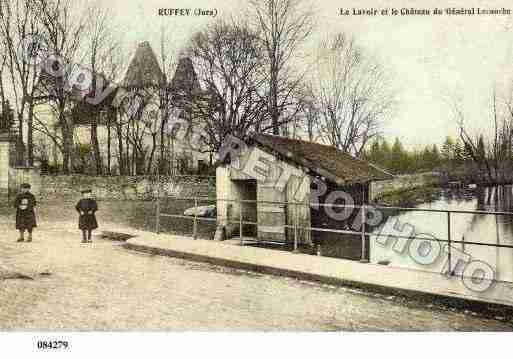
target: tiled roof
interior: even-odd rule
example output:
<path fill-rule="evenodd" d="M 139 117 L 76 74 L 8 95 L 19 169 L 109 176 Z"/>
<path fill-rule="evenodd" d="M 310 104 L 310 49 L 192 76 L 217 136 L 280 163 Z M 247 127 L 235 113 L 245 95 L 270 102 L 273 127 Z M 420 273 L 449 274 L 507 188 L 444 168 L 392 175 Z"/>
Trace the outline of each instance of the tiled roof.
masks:
<path fill-rule="evenodd" d="M 339 185 L 362 183 L 368 182 L 374 180 L 381 180 L 393 178 L 393 175 L 379 168 L 368 162 L 357 158 L 334 147 L 317 143 L 266 134 L 256 134 L 251 137 L 252 141 L 263 147 L 276 152 L 286 159 L 301 165 L 309 169 L 315 173 L 328 179 Z"/>
<path fill-rule="evenodd" d="M 184 92 L 189 94 L 196 93 L 201 91 L 200 85 L 192 62 L 189 57 L 182 57 L 179 61 L 174 75 L 169 85 L 173 93 L 174 92 Z"/>
<path fill-rule="evenodd" d="M 160 67 L 156 56 L 148 41 L 140 43 L 130 63 L 121 86 L 128 88 L 142 88 L 152 86 L 159 86 L 164 79 L 164 75 Z"/>

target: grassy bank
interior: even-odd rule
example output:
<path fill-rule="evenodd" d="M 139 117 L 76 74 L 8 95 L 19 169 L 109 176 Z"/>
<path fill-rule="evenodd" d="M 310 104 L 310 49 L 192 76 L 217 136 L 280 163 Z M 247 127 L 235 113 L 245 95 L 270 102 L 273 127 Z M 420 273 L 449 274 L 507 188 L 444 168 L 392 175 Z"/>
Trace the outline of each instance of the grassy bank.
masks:
<path fill-rule="evenodd" d="M 433 186 L 421 186 L 413 188 L 398 190 L 385 193 L 376 198 L 375 202 L 380 205 L 386 206 L 405 207 L 412 207 L 427 202 L 433 201 L 439 198 L 441 190 L 439 187 Z"/>

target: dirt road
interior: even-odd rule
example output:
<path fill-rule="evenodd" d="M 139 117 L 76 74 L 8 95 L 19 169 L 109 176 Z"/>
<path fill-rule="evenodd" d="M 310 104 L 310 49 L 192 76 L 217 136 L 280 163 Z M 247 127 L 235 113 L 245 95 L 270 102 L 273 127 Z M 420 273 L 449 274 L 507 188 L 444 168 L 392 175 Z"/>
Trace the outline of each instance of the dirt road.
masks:
<path fill-rule="evenodd" d="M 126 250 L 118 242 L 96 239 L 92 245 L 80 243 L 80 233 L 71 225 L 40 226 L 33 243 L 15 243 L 16 235 L 11 226 L 0 224 L 0 330 L 359 330 L 512 330 L 512 324 L 478 317 L 473 315 L 416 306 L 410 307 L 387 299 L 364 294 L 345 288 L 339 288 L 185 261 L 179 259 L 143 254 Z"/>

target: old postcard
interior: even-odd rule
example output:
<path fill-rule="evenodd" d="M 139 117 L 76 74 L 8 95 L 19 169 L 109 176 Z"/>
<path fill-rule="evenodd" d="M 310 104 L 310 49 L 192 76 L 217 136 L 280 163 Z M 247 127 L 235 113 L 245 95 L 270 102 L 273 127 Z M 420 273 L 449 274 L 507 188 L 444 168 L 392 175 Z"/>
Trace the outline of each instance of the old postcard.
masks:
<path fill-rule="evenodd" d="M 414 332 L 478 331 L 511 332 L 513 328 L 513 5 L 510 1 L 254 0 L 79 0 L 0 0 L 0 328 L 2 341 L 17 333 L 30 332 L 34 352 L 64 352 L 72 350 L 76 332 L 321 332 Z"/>

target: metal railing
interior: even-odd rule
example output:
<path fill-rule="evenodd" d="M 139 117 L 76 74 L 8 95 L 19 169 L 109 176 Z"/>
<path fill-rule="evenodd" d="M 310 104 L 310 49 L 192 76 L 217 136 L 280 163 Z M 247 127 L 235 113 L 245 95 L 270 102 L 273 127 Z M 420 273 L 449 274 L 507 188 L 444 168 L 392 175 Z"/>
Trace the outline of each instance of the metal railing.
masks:
<path fill-rule="evenodd" d="M 222 202 L 237 203 L 239 207 L 238 216 L 236 221 L 224 217 L 222 223 L 238 225 L 240 245 L 245 245 L 243 231 L 244 225 L 259 225 L 258 221 L 254 222 L 244 220 L 242 207 L 244 203 L 267 204 L 290 206 L 295 207 L 295 218 L 291 225 L 286 223 L 282 226 L 292 230 L 293 236 L 293 246 L 294 252 L 298 252 L 299 244 L 299 231 L 322 232 L 360 236 L 361 246 L 361 261 L 367 262 L 366 242 L 368 238 L 391 236 L 395 238 L 410 240 L 414 239 L 443 242 L 448 244 L 448 264 L 451 269 L 451 248 L 453 244 L 485 246 L 513 249 L 513 245 L 494 243 L 477 242 L 465 240 L 453 240 L 451 233 L 451 214 L 469 214 L 513 216 L 512 212 L 432 209 L 385 206 L 377 206 L 365 204 L 361 205 L 332 204 L 320 203 L 270 201 L 222 199 L 206 197 L 173 197 L 173 200 L 181 200 L 194 201 L 194 207 L 203 202 L 213 202 L 217 205 Z M 407 212 L 424 212 L 445 214 L 447 227 L 447 238 L 408 236 L 403 236 L 396 233 L 367 232 L 367 214 L 369 210 Z M 310 210 L 314 207 L 336 208 L 362 210 L 356 214 L 361 216 L 360 231 L 344 229 L 324 228 L 299 225 L 299 209 L 302 205 Z M 196 210 L 193 216 L 178 214 L 161 213 L 161 209 L 157 199 L 157 211 L 156 232 L 160 234 L 160 217 L 188 219 L 193 221 L 193 238 L 197 239 L 198 221 L 217 222 L 218 218 L 199 217 Z M 267 242 L 262 239 L 262 243 Z"/>

